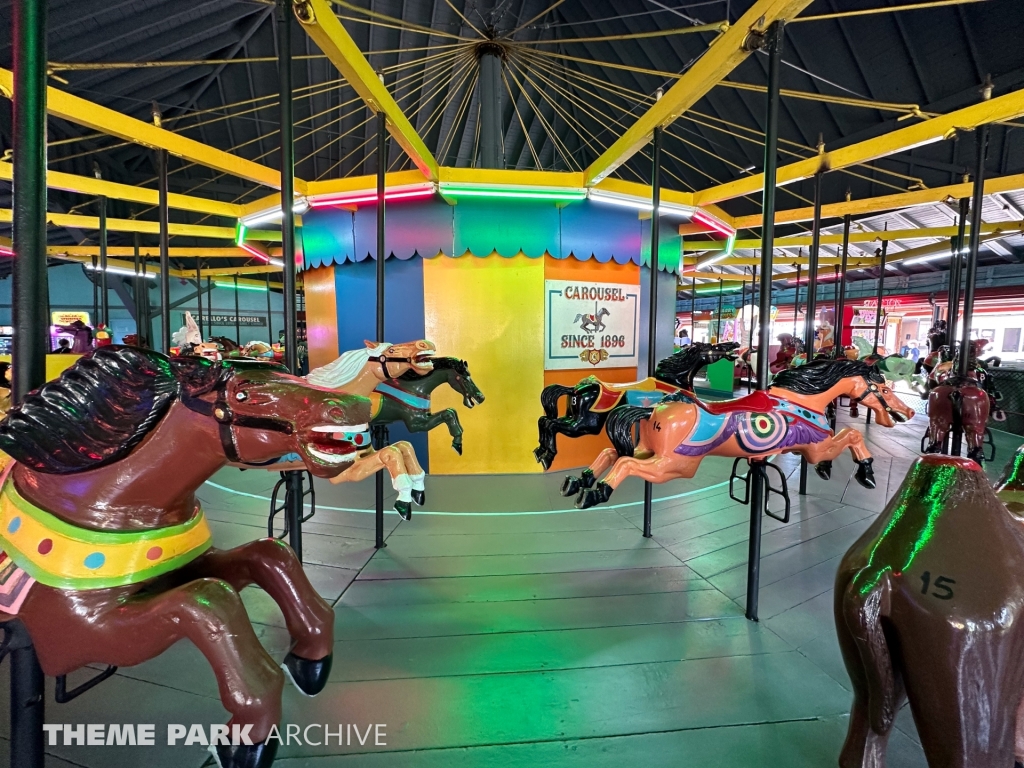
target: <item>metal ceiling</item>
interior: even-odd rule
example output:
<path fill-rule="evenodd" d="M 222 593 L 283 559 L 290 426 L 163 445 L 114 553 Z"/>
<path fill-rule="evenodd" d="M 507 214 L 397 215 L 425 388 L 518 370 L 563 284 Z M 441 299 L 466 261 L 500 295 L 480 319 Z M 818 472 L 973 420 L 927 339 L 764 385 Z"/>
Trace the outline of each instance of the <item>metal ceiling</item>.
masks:
<path fill-rule="evenodd" d="M 584 167 L 649 105 L 657 88 L 668 85 L 708 48 L 713 32 L 585 42 L 579 38 L 623 36 L 738 18 L 754 0 L 350 0 L 334 7 L 442 165 L 472 166 L 477 132 L 474 46 L 484 31 L 505 43 L 504 150 L 507 167 L 558 169 Z M 277 166 L 277 93 L 275 7 L 251 0 L 50 0 L 49 57 L 55 86 L 146 121 L 156 104 L 166 126 L 213 146 Z M 996 95 L 1024 87 L 1023 4 L 1020 0 L 989 0 L 957 6 L 793 24 L 787 28 L 783 88 L 813 94 L 917 106 L 927 112 L 946 112 L 977 102 L 981 83 L 991 74 Z M 298 175 L 308 180 L 374 172 L 377 164 L 368 111 L 296 24 L 294 34 Z M 672 126 L 666 139 L 665 185 L 679 189 L 701 189 L 761 170 L 764 94 L 719 85 Z M 970 134 L 826 176 L 824 202 L 840 202 L 849 190 L 856 199 L 957 182 L 969 171 L 974 141 Z M 819 134 L 830 149 L 906 125 L 898 111 L 785 97 L 780 121 L 782 162 L 814 153 Z M 155 186 L 154 153 L 51 117 L 49 121 L 50 168 L 142 186 Z M 244 201 L 259 193 L 250 184 L 172 160 L 171 190 Z M 993 128 L 988 171 L 992 176 L 1024 171 L 1024 134 L 1014 125 Z M 943 205 L 861 222 L 867 228 L 950 222 Z M 911 3 L 893 0 L 815 0 L 804 16 Z M 764 86 L 766 57 L 753 54 L 730 75 L 729 82 Z M 1004 202 L 990 201 L 986 221 L 1021 217 L 1024 196 L 1004 195 Z M 0 2 L 0 66 L 11 67 L 10 1 Z M 810 185 L 806 181 L 781 188 L 780 208 L 809 205 Z M 90 210 L 90 200 L 51 190 L 51 211 Z M 617 172 L 632 181 L 650 177 L 649 161 L 640 153 Z M 1015 259 L 1024 252 L 1024 238 L 1002 240 L 988 258 Z M 730 200 L 722 207 L 736 215 L 759 212 L 758 198 Z M 0 151 L 10 148 L 10 107 L 0 101 Z M 111 201 L 111 216 L 156 216 L 140 206 Z M 52 242 L 93 240 L 93 233 L 55 229 Z M 409 166 L 397 147 L 392 145 L 389 169 Z M 172 220 L 198 222 L 200 217 L 174 211 Z M 0 187 L 0 206 L 9 207 L 9 187 Z M 106 64 L 100 69 L 67 68 L 75 64 Z M 126 242 L 130 235 L 111 234 L 111 242 Z M 204 244 L 177 237 L 173 244 Z"/>

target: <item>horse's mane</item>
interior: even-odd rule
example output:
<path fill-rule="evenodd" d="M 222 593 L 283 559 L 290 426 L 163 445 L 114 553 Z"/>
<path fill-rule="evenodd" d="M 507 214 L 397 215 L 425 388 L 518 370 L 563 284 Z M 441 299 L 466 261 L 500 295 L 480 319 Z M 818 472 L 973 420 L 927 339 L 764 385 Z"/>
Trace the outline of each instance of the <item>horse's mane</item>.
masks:
<path fill-rule="evenodd" d="M 465 360 L 454 357 L 436 357 L 431 360 L 434 370 L 453 370 L 462 375 L 468 377 L 470 376 L 468 365 Z M 429 374 L 423 374 L 410 370 L 400 376 L 398 380 L 418 380 Z"/>
<path fill-rule="evenodd" d="M 654 375 L 657 379 L 672 383 L 676 381 L 679 376 L 689 373 L 697 363 L 703 359 L 706 350 L 696 344 L 692 344 L 662 360 L 657 364 Z"/>
<path fill-rule="evenodd" d="M 311 371 L 306 377 L 308 381 L 316 386 L 332 389 L 339 389 L 357 377 L 371 355 L 380 355 L 392 344 L 385 342 L 372 348 L 363 348 L 347 351 L 331 363 Z"/>
<path fill-rule="evenodd" d="M 35 471 L 51 474 L 70 474 L 100 467 L 124 458 L 159 422 L 182 392 L 197 396 L 210 391 L 233 372 L 234 367 L 198 358 L 170 358 L 155 351 L 133 347 L 112 345 L 98 349 L 80 359 L 57 379 L 28 394 L 20 405 L 14 406 L 0 425 L 0 449 Z"/>
<path fill-rule="evenodd" d="M 881 371 L 874 365 L 869 365 L 861 361 L 840 358 L 836 360 L 815 360 L 803 366 L 783 370 L 775 375 L 770 387 L 784 389 L 798 394 L 811 395 L 823 393 L 843 379 L 856 376 L 862 376 L 869 381 L 882 384 L 885 379 Z"/>

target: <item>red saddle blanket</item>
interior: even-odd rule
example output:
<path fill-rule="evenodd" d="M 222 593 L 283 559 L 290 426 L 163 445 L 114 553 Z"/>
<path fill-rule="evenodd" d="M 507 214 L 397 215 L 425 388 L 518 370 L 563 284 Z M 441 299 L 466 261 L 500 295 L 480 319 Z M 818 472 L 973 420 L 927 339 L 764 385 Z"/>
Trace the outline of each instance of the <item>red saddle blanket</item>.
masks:
<path fill-rule="evenodd" d="M 697 400 L 698 404 L 705 410 L 714 415 L 719 415 L 732 412 L 771 412 L 779 400 L 770 396 L 765 390 L 758 390 L 740 398 L 722 401 L 714 401 L 706 402 Z"/>

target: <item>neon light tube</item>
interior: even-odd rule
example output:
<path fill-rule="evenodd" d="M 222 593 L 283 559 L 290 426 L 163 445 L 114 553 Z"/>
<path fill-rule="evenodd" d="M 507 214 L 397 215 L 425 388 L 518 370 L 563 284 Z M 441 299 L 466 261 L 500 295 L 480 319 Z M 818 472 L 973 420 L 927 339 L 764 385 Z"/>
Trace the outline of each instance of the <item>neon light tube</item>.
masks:
<path fill-rule="evenodd" d="M 317 196 L 310 199 L 308 204 L 313 208 L 352 205 L 357 205 L 363 203 L 375 203 L 377 199 L 376 191 L 358 191 L 349 193 Z M 384 199 L 387 201 L 433 197 L 435 190 L 433 183 L 425 186 L 418 186 L 413 188 L 401 187 L 385 191 Z"/>
<path fill-rule="evenodd" d="M 587 193 L 585 189 L 567 189 L 547 188 L 521 189 L 497 186 L 478 187 L 454 186 L 442 186 L 440 190 L 441 194 L 454 197 L 472 197 L 518 199 L 552 200 L 557 201 L 576 201 L 586 199 Z"/>
<path fill-rule="evenodd" d="M 737 231 L 712 215 L 701 209 L 697 209 L 693 211 L 692 220 L 703 225 L 728 237 L 736 238 L 735 237 Z"/>
<path fill-rule="evenodd" d="M 12 248 L 5 246 L 0 245 L 0 255 L 5 256 L 14 256 L 14 252 Z"/>
<path fill-rule="evenodd" d="M 235 285 L 234 282 L 213 281 L 215 286 L 221 288 L 253 291 L 262 292 L 267 292 L 267 288 L 265 286 L 242 284 Z"/>
<path fill-rule="evenodd" d="M 131 270 L 114 266 L 108 266 L 103 270 L 98 266 L 94 268 L 91 264 L 82 263 L 87 270 L 99 272 L 106 271 L 107 273 L 118 274 L 135 277 L 145 277 L 149 279 L 156 279 L 157 274 L 149 272 L 141 273 Z"/>
<path fill-rule="evenodd" d="M 834 281 L 843 277 L 843 272 L 837 275 L 833 273 L 834 274 L 819 275 L 817 279 L 818 282 L 825 281 Z M 802 277 L 799 281 L 794 278 L 788 278 L 788 281 L 793 283 L 802 284 L 808 283 L 810 279 L 809 277 Z"/>
<path fill-rule="evenodd" d="M 590 199 L 596 202 L 605 203 L 631 208 L 640 211 L 653 211 L 653 202 L 641 198 L 622 195 L 592 189 L 588 192 Z M 664 216 L 682 216 L 688 218 L 692 217 L 696 209 L 693 207 L 664 201 L 659 204 L 659 215 Z"/>
<path fill-rule="evenodd" d="M 240 221 L 249 228 L 253 228 L 261 224 L 277 222 L 283 220 L 283 211 L 279 208 L 269 208 L 243 217 Z M 294 203 L 292 209 L 293 213 L 301 215 L 310 209 L 310 203 L 306 198 L 300 197 Z"/>

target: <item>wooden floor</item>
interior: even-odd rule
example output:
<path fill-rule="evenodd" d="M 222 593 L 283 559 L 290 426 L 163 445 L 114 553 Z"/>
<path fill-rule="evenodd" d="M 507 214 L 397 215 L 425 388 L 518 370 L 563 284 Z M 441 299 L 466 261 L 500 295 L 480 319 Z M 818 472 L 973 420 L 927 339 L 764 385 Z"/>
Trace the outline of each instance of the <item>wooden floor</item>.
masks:
<path fill-rule="evenodd" d="M 832 582 L 839 559 L 893 494 L 917 453 L 923 419 L 898 429 L 867 428 L 879 487 L 872 492 L 850 482 L 853 464 L 844 457 L 827 484 L 812 474 L 809 496 L 795 497 L 792 523 L 766 520 L 762 542 L 760 624 L 744 620 L 748 511 L 727 497 L 728 462 L 707 459 L 698 478 L 657 487 L 653 539 L 641 538 L 640 484 L 621 488 L 607 508 L 577 513 L 558 494 L 559 476 L 436 477 L 428 479 L 428 506 L 408 523 L 387 515 L 387 549 L 373 550 L 372 486 L 317 486 L 318 515 L 305 526 L 305 567 L 315 586 L 337 609 L 337 640 L 332 680 L 322 695 L 308 700 L 289 687 L 283 700 L 286 724 L 386 723 L 386 746 L 283 747 L 276 764 L 287 767 L 514 768 L 530 766 L 578 766 L 587 768 L 768 766 L 787 768 L 836 765 L 851 694 L 831 624 Z M 48 702 L 47 722 L 155 723 L 159 743 L 169 723 L 220 723 L 226 720 L 209 667 L 193 647 L 181 642 L 157 660 L 128 669 L 66 706 Z M 218 546 L 226 547 L 265 535 L 266 500 L 276 475 L 225 470 L 201 491 Z M 53 747 L 46 766 L 188 766 L 209 764 L 203 746 L 155 747 Z M 258 634 L 276 659 L 289 645 L 279 610 L 257 589 L 243 593 Z M 904 710 L 889 748 L 890 768 L 922 768 L 925 764 L 908 711 Z M 1000 464 L 1017 445 L 1014 437 L 999 436 Z M 0 711 L 0 735 L 7 737 L 8 713 Z M 798 464 L 787 457 L 779 463 L 792 475 Z"/>

